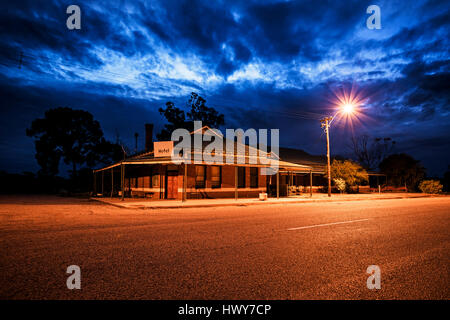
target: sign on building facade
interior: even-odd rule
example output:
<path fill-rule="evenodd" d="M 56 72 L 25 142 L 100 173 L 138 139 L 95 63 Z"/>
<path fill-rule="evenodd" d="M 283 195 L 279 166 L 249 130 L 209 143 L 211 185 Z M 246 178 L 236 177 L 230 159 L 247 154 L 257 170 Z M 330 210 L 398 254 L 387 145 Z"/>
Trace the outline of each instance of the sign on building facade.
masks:
<path fill-rule="evenodd" d="M 173 153 L 173 145 L 174 147 L 173 141 L 157 141 L 159 142 L 154 142 L 154 157 L 171 157 Z"/>

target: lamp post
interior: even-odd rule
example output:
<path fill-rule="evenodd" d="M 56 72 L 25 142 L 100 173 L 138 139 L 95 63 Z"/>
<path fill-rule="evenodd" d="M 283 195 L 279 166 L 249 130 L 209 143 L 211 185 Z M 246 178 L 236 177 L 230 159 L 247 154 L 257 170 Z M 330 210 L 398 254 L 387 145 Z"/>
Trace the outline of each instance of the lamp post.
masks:
<path fill-rule="evenodd" d="M 335 115 L 330 117 L 326 117 L 320 120 L 321 124 L 321 127 L 325 129 L 324 130 L 326 134 L 327 150 L 327 167 L 328 193 L 328 197 L 331 197 L 331 174 L 330 153 L 330 152 L 329 129 L 332 122 L 335 118 L 336 116 L 339 112 L 343 112 L 348 115 L 350 115 L 354 110 L 354 105 L 350 103 L 348 103 L 341 106 L 340 110 L 337 111 Z"/>
<path fill-rule="evenodd" d="M 327 170 L 328 190 L 328 197 L 331 197 L 331 177 L 330 166 L 330 152 L 329 133 L 329 128 L 332 121 L 334 117 L 325 117 L 324 119 L 320 120 L 321 122 L 321 127 L 324 128 L 326 134 L 327 150 Z"/>

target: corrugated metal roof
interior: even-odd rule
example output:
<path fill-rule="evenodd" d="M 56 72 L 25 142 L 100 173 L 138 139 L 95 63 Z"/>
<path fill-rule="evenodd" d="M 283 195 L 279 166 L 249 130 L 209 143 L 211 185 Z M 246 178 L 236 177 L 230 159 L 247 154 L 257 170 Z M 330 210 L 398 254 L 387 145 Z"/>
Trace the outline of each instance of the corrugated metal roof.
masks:
<path fill-rule="evenodd" d="M 326 167 L 327 163 L 326 156 L 316 155 L 312 155 L 308 153 L 303 150 L 299 149 L 287 148 L 281 147 L 279 148 L 280 158 L 284 161 L 308 166 L 313 168 L 313 172 L 318 173 L 326 173 Z"/>
<path fill-rule="evenodd" d="M 310 160 L 318 156 L 312 156 L 301 150 L 290 149 L 286 148 L 280 148 L 280 156 L 269 151 L 265 150 L 261 150 L 255 147 L 235 141 L 233 153 L 234 160 L 233 164 L 228 164 L 225 158 L 231 154 L 227 153 L 226 140 L 222 135 L 222 153 L 217 153 L 216 157 L 222 154 L 222 159 L 223 165 L 235 165 L 236 163 L 241 166 L 269 167 L 269 164 L 263 165 L 269 160 L 275 165 L 274 161 L 278 161 L 279 168 L 287 169 L 291 170 L 308 172 L 312 170 L 315 172 L 322 172 L 323 168 L 321 164 Z M 113 168 L 123 164 L 179 164 L 183 163 L 182 159 L 176 161 L 170 157 L 154 157 L 154 151 L 145 152 L 131 156 L 119 162 L 106 167 L 95 170 L 95 172 Z M 191 136 L 191 160 L 194 154 L 202 152 L 205 147 L 209 145 L 212 141 L 202 141 L 202 151 L 193 147 L 194 135 L 192 131 Z M 202 164 L 209 165 L 216 165 L 219 163 L 213 163 L 202 160 Z M 205 126 L 200 131 L 208 134 L 209 127 Z M 238 159 L 244 159 L 246 163 L 238 163 Z M 250 159 L 256 159 L 256 164 L 251 164 Z M 308 156 L 298 157 L 303 154 Z M 286 151 L 289 151 L 286 155 Z"/>

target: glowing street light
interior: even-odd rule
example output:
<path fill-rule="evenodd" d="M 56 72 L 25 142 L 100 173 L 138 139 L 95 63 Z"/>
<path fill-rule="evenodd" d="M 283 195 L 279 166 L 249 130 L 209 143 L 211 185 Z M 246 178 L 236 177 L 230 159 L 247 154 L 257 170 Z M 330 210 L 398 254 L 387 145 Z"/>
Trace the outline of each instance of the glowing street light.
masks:
<path fill-rule="evenodd" d="M 350 103 L 349 103 L 342 105 L 342 111 L 347 114 L 353 113 L 354 109 L 354 105 Z"/>
<path fill-rule="evenodd" d="M 324 128 L 326 134 L 327 148 L 327 168 L 328 190 L 328 196 L 331 197 L 331 175 L 330 154 L 329 130 L 329 128 L 332 122 L 336 117 L 339 113 L 343 113 L 348 116 L 352 116 L 355 111 L 356 107 L 356 103 L 352 101 L 342 102 L 342 99 L 340 105 L 334 116 L 326 117 L 321 120 L 321 127 Z"/>

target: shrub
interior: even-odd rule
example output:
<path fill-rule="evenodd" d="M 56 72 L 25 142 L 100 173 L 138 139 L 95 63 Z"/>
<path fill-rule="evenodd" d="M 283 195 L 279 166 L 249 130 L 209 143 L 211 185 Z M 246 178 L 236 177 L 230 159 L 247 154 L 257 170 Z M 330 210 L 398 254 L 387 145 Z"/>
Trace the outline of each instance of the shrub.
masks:
<path fill-rule="evenodd" d="M 344 179 L 340 178 L 335 178 L 337 179 L 333 179 L 337 189 L 342 193 L 345 191 L 346 187 L 346 183 Z"/>
<path fill-rule="evenodd" d="M 331 176 L 333 180 L 337 179 L 341 179 L 345 181 L 345 182 L 348 187 L 358 185 L 364 184 L 368 182 L 368 175 L 366 171 L 358 164 L 352 161 L 348 160 L 344 161 L 334 160 L 331 166 Z"/>
<path fill-rule="evenodd" d="M 419 185 L 419 189 L 424 193 L 436 194 L 442 192 L 443 186 L 439 181 L 433 180 L 423 180 Z"/>

